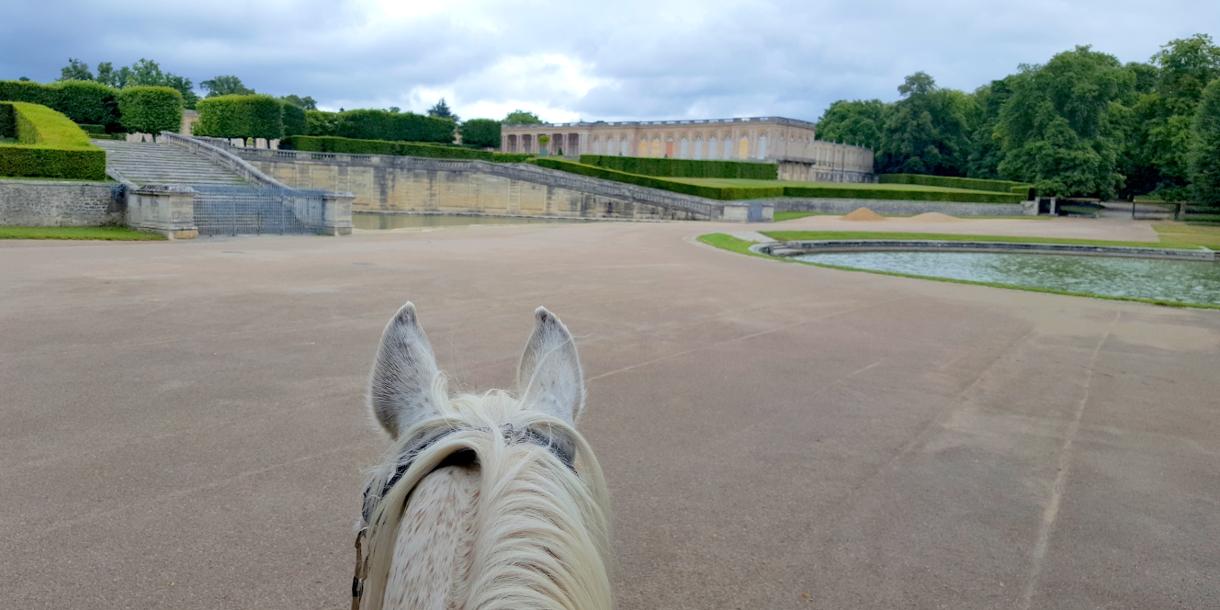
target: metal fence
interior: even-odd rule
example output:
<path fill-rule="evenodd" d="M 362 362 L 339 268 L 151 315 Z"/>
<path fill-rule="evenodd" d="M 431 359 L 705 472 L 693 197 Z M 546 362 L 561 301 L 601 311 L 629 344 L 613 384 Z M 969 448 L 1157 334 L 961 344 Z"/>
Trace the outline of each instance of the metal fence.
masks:
<path fill-rule="evenodd" d="M 294 234 L 313 233 L 316 228 L 298 218 L 294 203 L 302 198 L 321 197 L 321 192 L 295 190 L 264 186 L 245 186 L 195 185 L 194 215 L 195 223 L 201 235 L 274 234 Z"/>

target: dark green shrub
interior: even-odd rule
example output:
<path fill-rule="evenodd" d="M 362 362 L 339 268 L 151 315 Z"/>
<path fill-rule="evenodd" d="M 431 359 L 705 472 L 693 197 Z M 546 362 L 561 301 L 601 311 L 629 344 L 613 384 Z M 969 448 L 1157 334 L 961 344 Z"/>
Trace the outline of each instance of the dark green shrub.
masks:
<path fill-rule="evenodd" d="M 338 113 L 314 110 L 308 110 L 305 115 L 306 121 L 306 134 L 312 136 L 334 136 L 336 132 L 338 117 Z"/>
<path fill-rule="evenodd" d="M 778 179 L 778 166 L 772 163 L 706 160 L 697 160 L 633 157 L 590 155 L 580 155 L 580 163 L 629 173 L 654 176 L 774 180 Z"/>
<path fill-rule="evenodd" d="M 1029 189 L 1032 185 L 1025 183 L 1012 181 L 942 176 L 915 174 L 882 174 L 878 176 L 879 183 L 896 184 L 910 184 L 937 187 L 1012 193 L 1025 192 L 1017 189 Z"/>
<path fill-rule="evenodd" d="M 300 107 L 290 103 L 282 102 L 282 115 L 283 131 L 285 136 L 298 135 L 303 135 L 307 133 L 306 118 L 306 111 Z"/>
<path fill-rule="evenodd" d="M 488 119 L 471 119 L 463 123 L 460 128 L 463 145 L 484 148 L 494 148 L 499 147 L 501 140 L 501 125 L 499 121 Z"/>
<path fill-rule="evenodd" d="M 0 131 L 9 126 L 18 144 L 0 144 L 0 176 L 63 178 L 94 180 L 105 180 L 105 152 L 90 143 L 87 134 L 66 116 L 45 106 L 22 102 L 0 102 L 0 118 Z"/>
<path fill-rule="evenodd" d="M 95 81 L 63 81 L 48 86 L 58 89 L 58 100 L 53 108 L 64 114 L 77 123 L 96 124 L 113 129 L 120 124 L 116 89 Z"/>
<path fill-rule="evenodd" d="M 226 95 L 203 99 L 197 103 L 199 119 L 194 128 L 195 135 L 229 138 L 255 138 L 275 139 L 283 137 L 284 129 L 281 102 L 273 97 L 266 95 Z"/>
<path fill-rule="evenodd" d="M 360 109 L 338 113 L 334 135 L 356 139 L 426 142 L 449 144 L 453 143 L 455 125 L 451 120 L 408 113 L 394 113 L 382 110 Z"/>
<path fill-rule="evenodd" d="M 741 186 L 716 186 L 691 184 L 669 180 L 658 177 L 629 173 L 591 165 L 551 158 L 535 158 L 530 161 L 539 166 L 587 176 L 713 199 L 724 200 L 767 198 L 784 196 L 784 189 L 781 185 Z"/>
<path fill-rule="evenodd" d="M 328 136 L 289 136 L 281 140 L 280 149 L 316 152 L 328 152 L 348 154 L 388 155 L 454 159 L 474 159 L 501 162 L 523 162 L 529 159 L 530 155 L 498 153 L 457 146 L 409 142 L 398 142 L 379 140 L 356 139 Z"/>
<path fill-rule="evenodd" d="M 0 100 L 29 102 L 49 107 L 66 115 L 76 123 L 101 124 L 112 130 L 118 129 L 119 117 L 117 105 L 117 90 L 104 84 L 91 81 L 64 81 L 47 84 L 36 83 L 28 81 L 0 81 Z"/>
<path fill-rule="evenodd" d="M 87 134 L 91 135 L 98 135 L 105 134 L 106 130 L 104 125 L 89 124 L 85 124 L 78 124 Z"/>
<path fill-rule="evenodd" d="M 16 138 L 16 129 L 13 105 L 0 103 L 0 138 Z"/>
<path fill-rule="evenodd" d="M 181 126 L 184 100 L 181 93 L 173 88 L 160 86 L 130 86 L 119 90 L 118 103 L 122 125 L 129 133 L 159 133 L 163 131 L 178 132 Z"/>

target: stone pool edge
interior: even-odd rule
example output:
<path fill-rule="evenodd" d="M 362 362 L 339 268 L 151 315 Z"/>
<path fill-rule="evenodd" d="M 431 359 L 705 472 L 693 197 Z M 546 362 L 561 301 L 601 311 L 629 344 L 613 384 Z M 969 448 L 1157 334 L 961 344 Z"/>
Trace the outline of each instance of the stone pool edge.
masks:
<path fill-rule="evenodd" d="M 796 240 L 758 243 L 749 247 L 752 252 L 768 256 L 787 257 L 819 253 L 854 252 L 998 252 L 1132 258 L 1147 258 L 1207 262 L 1217 262 L 1216 252 L 1203 247 L 1189 250 L 1149 247 L 1104 246 L 1071 244 L 918 240 Z"/>

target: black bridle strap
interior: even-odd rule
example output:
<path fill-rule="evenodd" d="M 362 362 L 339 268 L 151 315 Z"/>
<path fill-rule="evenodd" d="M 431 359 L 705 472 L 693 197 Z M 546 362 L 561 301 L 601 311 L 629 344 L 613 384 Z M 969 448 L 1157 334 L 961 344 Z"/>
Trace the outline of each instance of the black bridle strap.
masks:
<path fill-rule="evenodd" d="M 455 428 L 428 438 L 409 452 L 410 457 L 399 464 L 392 476 L 388 478 L 377 495 L 378 501 L 397 484 L 413 464 L 417 456 L 442 439 L 459 430 Z M 522 441 L 549 449 L 568 469 L 575 470 L 573 450 L 569 445 L 554 442 L 551 438 L 527 427 L 520 435 Z M 462 448 L 447 456 L 434 468 L 432 472 L 448 466 L 471 466 L 477 463 L 477 456 L 473 450 Z M 365 489 L 363 496 L 362 515 L 365 525 L 370 522 L 374 505 L 370 500 L 371 487 Z M 504 431 L 505 438 L 514 439 L 516 432 L 511 426 L 505 426 Z"/>

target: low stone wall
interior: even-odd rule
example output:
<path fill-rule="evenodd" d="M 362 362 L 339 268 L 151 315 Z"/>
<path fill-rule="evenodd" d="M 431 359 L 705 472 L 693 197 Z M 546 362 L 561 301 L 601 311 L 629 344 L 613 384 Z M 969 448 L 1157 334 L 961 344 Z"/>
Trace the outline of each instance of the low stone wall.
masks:
<path fill-rule="evenodd" d="M 1102 246 L 1071 244 L 918 240 L 899 240 L 874 239 L 870 240 L 802 240 L 759 244 L 750 248 L 755 252 L 775 256 L 796 256 L 807 254 L 851 252 L 997 252 L 1131 258 L 1147 258 L 1207 262 L 1217 262 L 1216 252 L 1209 250 L 1190 250 L 1159 248 L 1150 243 L 1148 247 Z"/>
<path fill-rule="evenodd" d="M 473 160 L 450 160 L 374 155 L 358 155 L 248 149 L 230 149 L 264 173 L 291 187 L 353 193 L 353 211 L 367 211 L 609 218 L 713 220 L 745 221 L 752 205 L 742 202 L 722 202 L 622 183 L 600 180 L 525 164 L 504 164 Z M 770 218 L 770 205 L 754 204 L 754 216 Z"/>
<path fill-rule="evenodd" d="M 1021 203 L 1002 204 L 986 203 L 967 203 L 901 200 L 818 198 L 778 198 L 765 200 L 773 204 L 775 212 L 804 211 L 845 214 L 864 206 L 882 215 L 912 215 L 929 212 L 937 212 L 955 216 L 1023 216 L 1024 209 Z"/>
<path fill-rule="evenodd" d="M 0 180 L 0 225 L 39 226 L 97 226 L 124 223 L 123 186 L 117 183 L 46 180 Z"/>

